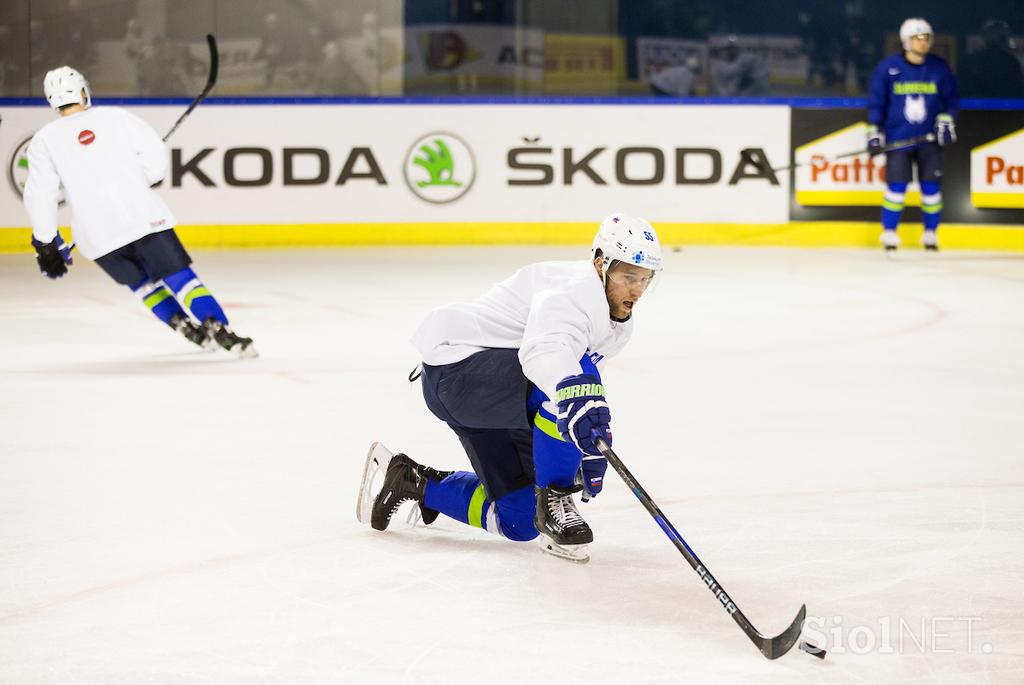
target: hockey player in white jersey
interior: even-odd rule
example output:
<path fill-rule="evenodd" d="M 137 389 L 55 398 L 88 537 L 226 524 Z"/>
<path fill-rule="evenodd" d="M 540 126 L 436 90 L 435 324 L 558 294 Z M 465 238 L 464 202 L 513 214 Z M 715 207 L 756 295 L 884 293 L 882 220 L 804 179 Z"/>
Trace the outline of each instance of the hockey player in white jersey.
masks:
<path fill-rule="evenodd" d="M 393 455 L 379 443 L 374 443 L 367 458 L 357 504 L 358 520 L 384 531 L 401 502 L 415 500 L 425 523 L 432 523 L 439 513 L 519 542 L 540 538 L 542 549 L 557 556 L 586 562 L 593 533 L 576 508 L 573 494 L 581 491 L 585 501 L 601 492 L 607 463 L 595 445 L 595 436 L 611 441 L 611 416 L 599 370 L 604 360 L 620 352 L 632 334 L 634 308 L 662 266 L 661 248 L 655 231 L 645 220 L 617 213 L 602 221 L 592 246 L 591 259 L 574 262 L 544 262 L 526 266 L 473 302 L 454 303 L 431 311 L 412 339 L 422 358 L 422 390 L 428 408 L 458 435 L 474 471 L 443 472 L 419 464 L 404 454 Z"/>
<path fill-rule="evenodd" d="M 65 65 L 47 73 L 44 80 L 45 97 L 60 117 L 37 131 L 27 150 L 29 169 L 23 198 L 33 229 L 32 240 L 41 272 L 52 279 L 63 277 L 72 261 L 71 248 L 58 233 L 57 212 L 61 188 L 73 214 L 72 233 L 81 255 L 94 261 L 117 282 L 130 287 L 158 319 L 201 347 L 222 347 L 245 358 L 257 355 L 251 339 L 237 335 L 228 327 L 228 320 L 218 302 L 190 268 L 191 259 L 174 231 L 175 219 L 167 205 L 151 186 L 164 178 L 167 168 L 167 148 L 148 123 L 118 107 L 92 107 L 90 88 L 85 78 L 77 71 Z"/>

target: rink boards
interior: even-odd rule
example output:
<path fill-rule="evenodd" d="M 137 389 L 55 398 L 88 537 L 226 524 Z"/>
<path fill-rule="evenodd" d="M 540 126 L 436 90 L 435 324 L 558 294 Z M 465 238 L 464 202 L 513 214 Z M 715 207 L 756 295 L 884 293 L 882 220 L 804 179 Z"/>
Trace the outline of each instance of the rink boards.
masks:
<path fill-rule="evenodd" d="M 402 244 L 589 243 L 595 221 L 617 210 L 649 217 L 668 244 L 818 245 L 876 245 L 878 208 L 884 183 L 884 162 L 863 156 L 832 158 L 863 146 L 863 110 L 801 110 L 782 105 L 663 104 L 657 102 L 440 104 L 398 101 L 391 103 L 202 104 L 169 141 L 169 173 L 159 190 L 175 213 L 183 237 L 190 246 L 234 246 Z M 943 242 L 946 247 L 1024 250 L 1024 111 L 965 111 L 960 119 L 961 143 L 947 150 Z M 24 150 L 32 134 L 54 116 L 46 106 L 4 107 L 0 138 L 7 178 L 0 192 L 0 251 L 22 251 L 28 244 L 28 228 L 19 190 L 28 173 Z M 181 114 L 181 104 L 128 106 L 163 134 Z M 921 214 L 912 208 L 905 213 L 905 240 L 915 241 Z M 920 196 L 912 184 L 907 205 L 913 208 Z M 796 170 L 772 170 L 798 163 Z"/>

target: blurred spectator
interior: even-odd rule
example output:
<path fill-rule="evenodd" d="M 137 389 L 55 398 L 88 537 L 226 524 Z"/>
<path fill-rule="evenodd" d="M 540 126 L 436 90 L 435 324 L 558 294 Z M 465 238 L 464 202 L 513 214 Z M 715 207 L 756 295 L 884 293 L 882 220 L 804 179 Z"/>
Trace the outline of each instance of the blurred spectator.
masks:
<path fill-rule="evenodd" d="M 25 40 L 16 40 L 17 36 L 10 26 L 3 24 L 0 28 L 0 95 L 5 97 L 18 96 L 24 97 L 29 95 L 28 84 L 28 46 Z"/>
<path fill-rule="evenodd" d="M 124 39 L 124 44 L 126 57 L 131 61 L 137 63 L 142 57 L 145 49 L 149 42 L 149 38 L 145 34 L 144 30 L 140 22 L 136 18 L 132 18 L 126 23 Z"/>
<path fill-rule="evenodd" d="M 144 31 L 140 23 L 135 17 L 126 21 L 124 40 L 125 57 L 129 63 L 133 65 L 136 89 L 141 93 L 141 65 L 146 51 L 150 43 L 150 38 Z"/>
<path fill-rule="evenodd" d="M 255 58 L 265 60 L 266 64 L 265 81 L 265 88 L 269 90 L 272 86 L 278 70 L 282 65 L 284 48 L 278 16 L 275 12 L 268 12 L 263 19 L 263 27 L 260 44 Z"/>
<path fill-rule="evenodd" d="M 296 66 L 296 80 L 302 88 L 308 89 L 314 86 L 322 58 L 324 41 L 321 29 L 317 24 L 309 24 L 306 28 L 306 34 L 298 51 L 298 62 Z"/>
<path fill-rule="evenodd" d="M 97 56 L 96 42 L 97 38 L 97 14 L 83 7 L 81 0 L 67 0 L 65 11 L 47 21 L 47 30 L 54 53 L 54 63 L 50 68 L 63 64 L 74 65 L 77 70 L 88 71 L 95 64 Z"/>
<path fill-rule="evenodd" d="M 849 94 L 864 93 L 868 91 L 870 78 L 878 58 L 875 52 L 875 44 L 865 37 L 871 32 L 866 23 L 864 4 L 863 0 L 847 0 L 844 7 L 844 24 L 843 43 L 841 48 L 845 91 Z"/>
<path fill-rule="evenodd" d="M 181 96 L 190 94 L 192 90 L 187 73 L 186 48 L 173 44 L 164 37 L 158 37 L 153 44 L 144 49 L 138 68 L 138 80 L 139 94 L 143 96 Z"/>
<path fill-rule="evenodd" d="M 812 14 L 809 9 L 798 13 L 798 34 L 802 41 L 808 62 L 807 80 L 806 85 L 815 88 L 831 89 L 842 80 L 843 71 L 838 49 L 833 35 L 835 24 L 830 25 L 817 14 Z"/>
<path fill-rule="evenodd" d="M 720 49 L 719 57 L 711 59 L 711 94 L 725 97 L 744 96 L 757 96 L 765 94 L 768 89 L 768 70 L 763 59 L 749 51 L 739 49 L 736 36 L 729 35 L 727 45 Z"/>
<path fill-rule="evenodd" d="M 366 84 L 352 66 L 339 44 L 335 41 L 329 41 L 322 48 L 323 57 L 316 89 L 316 95 L 364 95 L 367 91 Z"/>
<path fill-rule="evenodd" d="M 377 14 L 373 11 L 368 11 L 361 16 L 361 31 L 359 36 L 344 41 L 346 55 L 359 79 L 364 85 L 364 94 L 374 96 L 379 95 L 378 80 L 378 57 L 379 39 Z"/>
<path fill-rule="evenodd" d="M 684 64 L 666 66 L 649 78 L 650 87 L 653 95 L 661 96 L 684 97 L 694 96 L 695 86 L 699 64 L 698 59 L 692 55 L 687 57 Z"/>
<path fill-rule="evenodd" d="M 980 50 L 967 54 L 962 61 L 959 75 L 962 95 L 970 97 L 999 98 L 1024 98 L 1024 76 L 1020 62 L 1014 53 L 1009 26 L 1004 20 L 989 20 L 982 26 L 981 31 L 984 47 Z"/>
<path fill-rule="evenodd" d="M 59 65 L 50 48 L 50 37 L 47 24 L 41 19 L 32 19 L 29 24 L 30 58 L 30 72 L 34 74 L 43 74 Z M 32 86 L 32 92 L 42 94 L 42 79 L 36 79 Z"/>

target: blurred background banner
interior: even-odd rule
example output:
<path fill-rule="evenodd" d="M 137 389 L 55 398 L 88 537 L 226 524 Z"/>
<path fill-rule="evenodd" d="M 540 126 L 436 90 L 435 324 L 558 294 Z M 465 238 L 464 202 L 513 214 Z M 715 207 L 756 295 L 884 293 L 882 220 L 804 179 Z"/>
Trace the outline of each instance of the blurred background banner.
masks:
<path fill-rule="evenodd" d="M 533 89 L 540 87 L 544 80 L 545 37 L 542 31 L 495 25 L 481 25 L 427 24 L 409 27 L 405 32 L 406 62 L 403 74 L 407 85 L 418 92 L 474 92 L 482 89 L 515 90 L 524 88 Z"/>
<path fill-rule="evenodd" d="M 603 94 L 616 92 L 618 86 L 625 78 L 625 44 L 622 38 L 615 36 L 547 33 L 544 39 L 544 90 L 550 94 L 563 94 L 569 92 L 576 94 Z"/>
<path fill-rule="evenodd" d="M 976 208 L 1007 208 L 1024 209 L 1024 127 L 1018 130 L 975 148 L 971 152 L 971 202 Z"/>
<path fill-rule="evenodd" d="M 866 154 L 833 160 L 834 156 L 863 149 L 866 129 L 863 110 L 844 108 L 797 108 L 792 111 L 792 137 L 795 162 L 804 164 L 793 170 L 794 189 L 789 218 L 794 221 L 825 221 L 876 220 L 884 186 L 885 156 L 870 158 Z M 959 143 L 944 149 L 943 220 L 950 223 L 1015 225 L 1020 228 L 1024 221 L 1024 110 L 968 110 L 962 112 L 958 124 Z M 910 221 L 920 221 L 920 191 L 914 181 L 908 188 L 906 213 Z"/>
<path fill-rule="evenodd" d="M 885 55 L 900 51 L 898 29 L 904 18 L 923 15 L 935 29 L 934 50 L 956 70 L 964 97 L 1024 99 L 1024 10 L 1019 0 L 980 0 L 970 3 L 939 3 L 925 8 L 910 0 L 893 0 L 883 5 L 860 0 L 832 3 L 791 0 L 769 3 L 747 0 L 668 2 L 661 0 L 442 0 L 151 0 L 4 0 L 0 5 L 0 98 L 39 97 L 44 72 L 67 62 L 87 74 L 101 96 L 188 96 L 202 78 L 205 34 L 215 33 L 225 52 L 218 95 L 278 96 L 487 95 L 611 96 L 649 94 L 656 74 L 663 69 L 689 69 L 692 73 L 664 77 L 673 93 L 659 87 L 659 93 L 679 96 L 864 97 L 875 66 Z"/>
<path fill-rule="evenodd" d="M 692 240 L 794 244 L 874 244 L 885 161 L 860 155 L 833 162 L 831 157 L 865 147 L 866 93 L 879 60 L 900 50 L 898 31 L 905 18 L 923 15 L 934 28 L 934 53 L 947 60 L 957 76 L 963 107 L 957 121 L 958 143 L 945 151 L 944 222 L 994 227 L 987 247 L 1000 247 L 1008 226 L 1023 230 L 1024 10 L 1021 0 L 990 0 L 922 6 L 910 0 L 822 2 L 807 0 L 697 0 L 685 3 L 643 0 L 219 0 L 6 0 L 0 3 L 0 144 L 8 178 L 0 189 L 0 225 L 23 231 L 28 221 L 16 190 L 27 173 L 24 149 L 30 136 L 53 116 L 43 105 L 42 77 L 50 68 L 69 63 L 89 77 L 97 103 L 127 105 L 164 132 L 204 85 L 209 68 L 205 34 L 216 35 L 221 53 L 217 88 L 170 142 L 171 175 L 162 188 L 184 225 L 262 226 L 276 238 L 290 225 L 333 226 L 352 224 L 388 226 L 389 234 L 418 242 L 453 241 L 452 221 L 467 225 L 463 239 L 560 240 L 557 230 L 517 238 L 513 224 L 562 226 L 630 206 L 652 220 L 701 228 Z M 830 232 L 802 230 L 814 222 L 844 223 L 847 238 L 831 243 Z M 918 188 L 911 183 L 905 221 L 920 222 Z M 770 172 L 795 160 L 809 162 L 792 171 Z M 327 243 L 348 239 L 321 233 Z"/>
<path fill-rule="evenodd" d="M 655 84 L 658 73 L 672 72 L 676 74 L 673 81 L 667 83 L 659 89 L 666 95 L 682 97 L 708 94 L 708 70 L 709 50 L 707 42 L 689 39 L 650 37 L 637 37 L 636 44 L 636 68 L 638 80 Z"/>
<path fill-rule="evenodd" d="M 788 220 L 788 184 L 740 154 L 747 147 L 780 165 L 788 156 L 789 109 L 781 106 L 748 107 L 704 106 L 683 110 L 653 105 L 229 105 L 203 104 L 201 116 L 193 116 L 169 142 L 169 174 L 161 189 L 182 224 L 239 224 L 449 222 L 577 222 L 627 206 L 644 206 L 653 221 L 776 223 Z M 55 116 L 47 107 L 21 107 L 9 110 L 0 133 L 0 150 L 6 151 L 9 182 L 0 189 L 0 226 L 23 227 L 28 222 L 18 192 L 28 171 L 23 151 L 32 133 Z M 163 132 L 181 112 L 176 105 L 129 108 Z M 602 126 L 581 126 L 579 122 L 599 120 Z"/>

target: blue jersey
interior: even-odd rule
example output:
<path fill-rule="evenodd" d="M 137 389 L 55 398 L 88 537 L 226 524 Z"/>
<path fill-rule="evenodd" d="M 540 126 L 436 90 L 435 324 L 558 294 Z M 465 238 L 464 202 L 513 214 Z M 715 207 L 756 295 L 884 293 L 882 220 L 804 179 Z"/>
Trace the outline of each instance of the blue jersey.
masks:
<path fill-rule="evenodd" d="M 868 103 L 868 121 L 885 132 L 888 142 L 916 137 L 933 131 L 937 115 L 945 113 L 957 117 L 959 107 L 959 99 L 955 78 L 946 61 L 939 57 L 929 54 L 922 65 L 911 64 L 901 53 L 885 58 L 878 66 L 873 74 Z"/>

